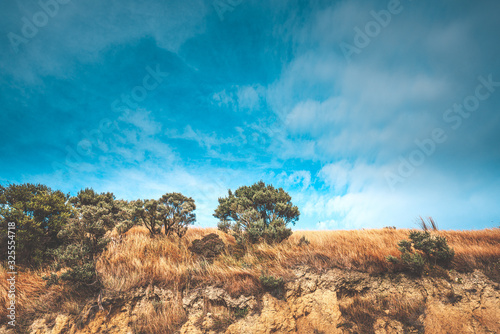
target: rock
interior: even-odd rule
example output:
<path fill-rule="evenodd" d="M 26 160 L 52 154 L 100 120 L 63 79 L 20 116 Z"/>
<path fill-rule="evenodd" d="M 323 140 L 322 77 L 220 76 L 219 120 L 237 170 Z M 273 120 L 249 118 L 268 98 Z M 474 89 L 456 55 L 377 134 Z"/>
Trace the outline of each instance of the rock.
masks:
<path fill-rule="evenodd" d="M 247 296 L 241 295 L 237 298 L 232 298 L 224 289 L 211 286 L 193 290 L 187 293 L 183 300 L 183 307 L 191 312 L 197 313 L 201 311 L 203 307 L 203 301 L 207 300 L 215 304 L 222 304 L 230 308 L 237 309 L 247 309 L 252 310 L 256 307 L 257 303 L 255 296 Z"/>

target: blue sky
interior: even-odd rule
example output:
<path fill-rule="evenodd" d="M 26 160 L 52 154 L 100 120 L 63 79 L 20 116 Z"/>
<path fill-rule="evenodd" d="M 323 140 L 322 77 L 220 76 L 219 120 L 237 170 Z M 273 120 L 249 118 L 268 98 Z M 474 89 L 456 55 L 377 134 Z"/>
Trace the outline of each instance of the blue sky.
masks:
<path fill-rule="evenodd" d="M 500 61 L 498 1 L 443 1 L 438 3 L 419 1 L 260 1 L 238 0 L 130 1 L 19 0 L 0 3 L 0 183 L 40 182 L 73 194 L 84 187 L 113 192 L 119 199 L 156 198 L 167 192 L 178 191 L 196 199 L 198 226 L 216 226 L 212 214 L 218 199 L 230 189 L 262 180 L 288 190 L 302 214 L 294 229 L 337 229 L 378 228 L 386 226 L 414 227 L 417 216 L 432 216 L 442 229 L 474 229 L 500 226 Z"/>

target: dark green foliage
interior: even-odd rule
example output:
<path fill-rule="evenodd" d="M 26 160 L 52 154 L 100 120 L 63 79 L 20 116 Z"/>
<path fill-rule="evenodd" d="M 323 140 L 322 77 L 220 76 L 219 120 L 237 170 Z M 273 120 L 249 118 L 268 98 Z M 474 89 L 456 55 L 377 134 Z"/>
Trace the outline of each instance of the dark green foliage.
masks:
<path fill-rule="evenodd" d="M 404 266 L 408 268 L 408 270 L 414 274 L 419 275 L 421 274 L 425 266 L 425 260 L 423 256 L 419 253 L 415 253 L 405 252 L 401 254 L 401 260 Z"/>
<path fill-rule="evenodd" d="M 273 276 L 266 273 L 262 273 L 260 277 L 260 281 L 264 289 L 270 293 L 275 297 L 278 298 L 282 298 L 283 296 L 285 285 L 285 283 L 282 277 L 277 278 Z"/>
<path fill-rule="evenodd" d="M 261 181 L 251 186 L 244 186 L 237 189 L 234 194 L 229 189 L 227 198 L 219 198 L 219 205 L 215 211 L 214 216 L 220 220 L 218 226 L 222 231 L 230 232 L 238 239 L 244 240 L 245 242 L 256 243 L 262 241 L 271 242 L 280 242 L 287 239 L 292 233 L 291 229 L 286 226 L 290 223 L 293 224 L 298 220 L 300 213 L 297 207 L 292 204 L 290 195 L 281 188 L 277 189 Z"/>
<path fill-rule="evenodd" d="M 155 235 L 161 233 L 162 218 L 166 216 L 166 209 L 163 205 L 162 207 L 157 200 L 138 200 L 132 203 L 133 211 L 133 220 L 143 224 L 149 231 L 151 235 Z"/>
<path fill-rule="evenodd" d="M 138 200 L 133 203 L 133 216 L 135 221 L 143 223 L 146 228 L 150 231 L 151 235 L 160 234 L 162 225 L 166 235 L 177 234 L 180 239 L 186 233 L 188 226 L 194 223 L 196 219 L 194 212 L 196 208 L 194 200 L 179 193 L 167 193 L 158 200 Z"/>
<path fill-rule="evenodd" d="M 446 266 L 450 263 L 454 256 L 454 250 L 448 246 L 446 238 L 432 234 L 427 231 L 411 231 L 409 234 L 409 240 L 401 240 L 398 244 L 398 248 L 401 253 L 400 259 L 389 255 L 387 259 L 389 262 L 402 265 L 407 270 L 416 275 L 421 275 L 426 265 L 437 265 Z"/>
<path fill-rule="evenodd" d="M 50 259 L 50 251 L 61 245 L 62 241 L 58 236 L 59 231 L 65 226 L 73 211 L 68 201 L 69 196 L 59 191 L 54 191 L 45 185 L 25 183 L 27 184 L 12 184 L 7 187 L 0 186 L 0 226 L 2 230 L 2 238 L 0 244 L 2 254 L 7 248 L 7 226 L 8 222 L 14 222 L 16 226 L 15 232 L 16 252 L 16 260 L 18 264 L 37 266 Z"/>
<path fill-rule="evenodd" d="M 225 249 L 224 243 L 216 233 L 212 233 L 207 235 L 200 239 L 193 240 L 191 245 L 189 248 L 190 251 L 210 261 L 222 253 Z"/>
<path fill-rule="evenodd" d="M 236 319 L 245 318 L 248 313 L 248 308 L 235 308 L 234 311 L 234 315 Z"/>
<path fill-rule="evenodd" d="M 131 211 L 128 201 L 117 201 L 112 193 L 103 193 L 99 194 L 90 189 L 85 189 L 69 200 L 76 210 L 75 214 L 61 230 L 57 236 L 65 242 L 53 253 L 55 261 L 54 266 L 56 270 L 63 268 L 67 269 L 59 278 L 72 281 L 80 284 L 95 284 L 98 279 L 95 264 L 98 256 L 106 247 L 109 241 L 108 234 L 117 224 L 122 231 L 126 230 L 125 226 L 131 226 Z"/>
<path fill-rule="evenodd" d="M 411 231 L 409 237 L 412 241 L 414 249 L 421 250 L 425 254 L 430 263 L 442 265 L 447 265 L 453 259 L 454 255 L 454 250 L 448 246 L 446 238 L 436 235 L 431 235 L 428 231 L 423 232 L 415 231 Z"/>
<path fill-rule="evenodd" d="M 181 239 L 187 231 L 188 226 L 192 224 L 196 221 L 196 215 L 193 213 L 196 208 L 194 199 L 185 196 L 180 193 L 167 193 L 160 198 L 160 203 L 167 208 L 167 212 L 164 223 L 165 227 L 165 234 L 175 233 Z"/>

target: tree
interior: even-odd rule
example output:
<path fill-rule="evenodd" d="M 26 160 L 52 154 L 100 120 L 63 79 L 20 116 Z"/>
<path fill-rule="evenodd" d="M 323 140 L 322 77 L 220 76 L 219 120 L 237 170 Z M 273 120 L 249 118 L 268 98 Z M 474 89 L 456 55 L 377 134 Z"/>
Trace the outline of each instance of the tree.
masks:
<path fill-rule="evenodd" d="M 192 224 L 196 221 L 196 215 L 193 213 L 196 208 L 194 199 L 185 196 L 180 193 L 177 193 L 168 193 L 162 196 L 160 203 L 166 207 L 166 214 L 164 222 L 165 230 L 165 234 L 176 233 L 181 239 L 187 231 L 188 226 Z"/>
<path fill-rule="evenodd" d="M 187 230 L 187 227 L 195 222 L 196 216 L 193 212 L 196 208 L 194 199 L 185 196 L 180 193 L 166 193 L 158 200 L 139 200 L 134 203 L 134 217 L 143 223 L 145 227 L 149 230 L 151 235 L 156 235 L 160 233 L 162 225 L 165 230 L 165 235 L 177 234 L 179 238 L 183 237 Z"/>
<path fill-rule="evenodd" d="M 219 205 L 215 211 L 214 216 L 220 220 L 218 228 L 226 232 L 231 231 L 237 239 L 244 239 L 252 243 L 254 243 L 264 240 L 268 242 L 280 242 L 288 238 L 292 233 L 290 228 L 286 228 L 288 224 L 295 224 L 299 217 L 300 213 L 298 207 L 293 205 L 291 201 L 291 196 L 281 188 L 276 189 L 271 185 L 266 185 L 262 180 L 250 186 L 242 186 L 233 193 L 230 189 L 226 198 L 219 198 Z"/>
<path fill-rule="evenodd" d="M 98 287 L 98 275 L 95 267 L 97 258 L 105 248 L 110 240 L 109 234 L 115 226 L 121 226 L 121 233 L 126 231 L 125 225 L 129 228 L 133 225 L 131 221 L 131 210 L 128 202 L 121 200 L 116 200 L 112 192 L 97 194 L 94 190 L 86 188 L 70 199 L 75 209 L 75 213 L 57 235 L 60 239 L 64 240 L 64 244 L 54 251 L 55 269 L 68 268 L 59 278 Z"/>
<path fill-rule="evenodd" d="M 37 266 L 50 259 L 50 251 L 61 245 L 62 241 L 58 236 L 59 231 L 63 228 L 73 213 L 73 209 L 68 201 L 69 196 L 58 190 L 55 191 L 45 185 L 25 183 L 27 184 L 12 184 L 6 187 L 0 186 L 0 225 L 3 231 L 7 231 L 8 222 L 14 222 L 16 226 L 16 244 L 17 262 Z M 1 244 L 2 252 L 7 249 L 5 237 L 2 237 Z"/>
<path fill-rule="evenodd" d="M 162 219 L 166 214 L 166 208 L 160 204 L 158 200 L 138 200 L 133 203 L 133 215 L 136 220 L 143 223 L 143 224 L 149 231 L 151 235 L 155 235 L 160 233 L 163 219 Z"/>

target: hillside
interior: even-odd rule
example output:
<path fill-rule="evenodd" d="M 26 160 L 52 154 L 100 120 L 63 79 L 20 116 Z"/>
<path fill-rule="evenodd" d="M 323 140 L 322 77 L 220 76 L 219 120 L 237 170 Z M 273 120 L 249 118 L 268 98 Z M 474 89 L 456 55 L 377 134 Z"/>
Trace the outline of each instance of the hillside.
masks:
<path fill-rule="evenodd" d="M 161 236 L 151 238 L 145 227 L 134 227 L 123 236 L 114 235 L 111 243 L 99 259 L 97 268 L 104 287 L 103 292 L 73 287 L 67 284 L 46 287 L 46 281 L 41 278 L 49 272 L 44 270 L 20 272 L 17 280 L 19 331 L 36 333 L 318 333 L 495 333 L 500 331 L 500 229 L 469 231 L 446 231 L 432 232 L 446 238 L 456 255 L 449 267 L 431 266 L 418 278 L 387 262 L 386 255 L 398 256 L 397 242 L 408 237 L 409 230 L 386 229 L 341 231 L 297 231 L 287 240 L 277 245 L 256 244 L 241 252 L 232 237 L 215 229 L 190 228 L 182 240 Z M 226 251 L 212 262 L 196 256 L 188 248 L 194 240 L 211 233 L 218 234 L 226 246 Z M 2 267 L 0 299 L 4 305 L 7 301 L 6 269 Z M 6 322 L 6 311 L 1 309 L 2 325 Z"/>

